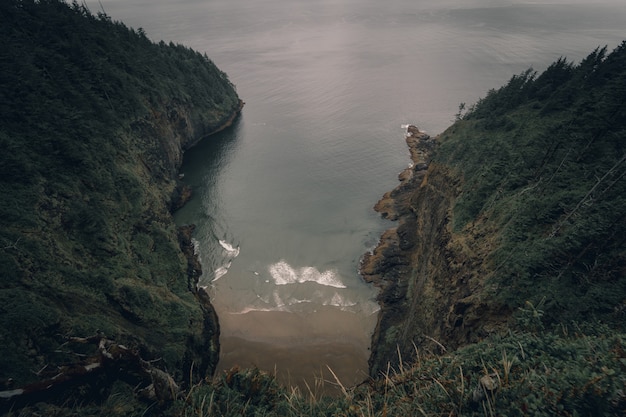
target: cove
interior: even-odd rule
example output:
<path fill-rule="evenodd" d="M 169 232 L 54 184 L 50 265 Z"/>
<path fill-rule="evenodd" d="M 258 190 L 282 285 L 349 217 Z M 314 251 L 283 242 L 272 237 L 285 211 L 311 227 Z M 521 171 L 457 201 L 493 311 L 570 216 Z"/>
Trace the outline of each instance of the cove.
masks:
<path fill-rule="evenodd" d="M 177 223 L 196 223 L 194 241 L 203 269 L 199 285 L 207 288 L 219 317 L 221 332 L 221 351 L 218 371 L 237 366 L 257 366 L 265 371 L 275 372 L 282 383 L 304 388 L 325 385 L 325 393 L 330 386 L 320 380 L 334 381 L 329 366 L 343 385 L 354 385 L 367 377 L 370 339 L 378 309 L 373 288 L 362 281 L 358 273 L 361 255 L 376 242 L 375 237 L 384 222 L 364 207 L 365 216 L 371 223 L 358 225 L 337 217 L 338 213 L 322 201 L 328 195 L 308 184 L 296 186 L 299 169 L 285 174 L 281 185 L 278 175 L 267 186 L 255 185 L 256 181 L 264 182 L 275 168 L 272 161 L 265 162 L 266 168 L 253 158 L 240 167 L 232 163 L 248 133 L 245 112 L 232 127 L 187 151 L 182 170 L 184 182 L 192 187 L 195 196 L 175 215 Z M 271 194 L 273 186 L 284 188 Z M 251 166 L 263 173 L 250 172 Z"/>
<path fill-rule="evenodd" d="M 341 358 L 346 346 L 358 346 L 347 356 L 366 359 L 369 337 L 376 315 L 375 291 L 362 281 L 357 271 L 361 257 L 375 246 L 382 231 L 391 226 L 371 209 L 383 194 L 397 186 L 397 174 L 410 162 L 401 126 L 410 122 L 434 136 L 449 126 L 461 102 L 474 103 L 490 89 L 532 66 L 539 71 L 563 55 L 574 61 L 600 45 L 620 43 L 623 35 L 624 8 L 562 0 L 551 4 L 519 4 L 505 7 L 486 0 L 437 2 L 397 0 L 388 2 L 340 0 L 322 2 L 271 0 L 258 4 L 240 0 L 154 2 L 146 9 L 143 1 L 103 1 L 106 12 L 134 27 L 143 27 L 152 39 L 179 42 L 206 53 L 228 76 L 247 105 L 234 127 L 188 151 L 182 171 L 195 196 L 176 216 L 177 222 L 198 224 L 195 237 L 204 270 L 203 285 L 209 286 L 222 323 L 222 366 L 258 364 L 268 370 L 291 369 L 286 353 L 307 346 L 336 345 Z M 310 368 L 318 373 L 334 355 L 322 348 L 298 356 L 294 363 L 304 363 L 304 357 L 316 357 L 319 362 Z M 340 378 L 349 378 L 367 371 L 365 359 L 358 359 L 361 364 Z M 337 313 L 339 323 L 324 320 L 329 310 Z M 250 347 L 241 349 L 241 340 L 248 340 Z M 258 356 L 238 356 L 240 351 Z M 346 325 L 351 331 L 341 333 Z"/>

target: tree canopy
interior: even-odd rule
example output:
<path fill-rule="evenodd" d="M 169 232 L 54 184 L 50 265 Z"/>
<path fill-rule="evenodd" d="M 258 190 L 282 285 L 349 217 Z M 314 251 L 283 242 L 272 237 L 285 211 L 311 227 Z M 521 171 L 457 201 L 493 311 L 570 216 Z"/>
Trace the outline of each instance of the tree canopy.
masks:
<path fill-rule="evenodd" d="M 530 299 L 537 301 L 544 297 L 549 317 L 553 319 L 578 319 L 595 316 L 623 324 L 620 314 L 626 307 L 626 155 L 626 41 L 609 54 L 606 48 L 598 48 L 577 65 L 561 58 L 539 75 L 531 69 L 513 77 L 503 87 L 491 91 L 465 114 L 443 137 L 439 159 L 455 167 L 463 179 L 462 190 L 454 209 L 454 224 L 457 231 L 487 224 L 498 231 L 499 248 L 490 260 L 494 271 L 493 282 L 500 288 L 498 295 L 514 306 Z"/>
<path fill-rule="evenodd" d="M 18 385 L 38 378 L 33 370 L 72 359 L 60 348 L 69 336 L 86 337 L 98 332 L 143 352 L 146 357 L 162 357 L 162 364 L 180 377 L 184 367 L 201 363 L 210 350 L 203 340 L 205 333 L 203 313 L 187 279 L 187 262 L 180 250 L 176 229 L 168 209 L 175 186 L 176 159 L 185 145 L 179 137 L 194 134 L 200 137 L 212 131 L 241 108 L 233 83 L 206 56 L 181 45 L 151 42 L 142 30 L 133 30 L 101 13 L 95 15 L 79 2 L 68 4 L 60 0 L 3 0 L 0 4 L 0 248 L 0 379 L 13 379 Z"/>

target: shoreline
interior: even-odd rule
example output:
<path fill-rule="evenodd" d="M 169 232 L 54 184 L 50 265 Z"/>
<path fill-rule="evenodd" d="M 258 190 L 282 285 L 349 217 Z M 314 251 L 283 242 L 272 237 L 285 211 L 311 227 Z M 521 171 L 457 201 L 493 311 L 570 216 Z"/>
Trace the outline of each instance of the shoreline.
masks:
<path fill-rule="evenodd" d="M 232 125 L 236 119 L 240 116 L 245 105 L 244 101 L 238 98 L 237 108 L 228 115 L 221 119 L 209 132 L 199 136 L 197 139 L 186 144 L 182 147 L 183 153 L 209 137 L 214 135 L 226 129 Z M 179 166 L 177 170 L 181 168 Z"/>
<path fill-rule="evenodd" d="M 210 340 L 208 351 L 198 369 L 213 376 L 216 372 L 220 357 L 221 346 L 220 341 L 220 321 L 216 310 L 211 302 L 210 296 L 204 287 L 198 287 L 199 278 L 202 274 L 202 265 L 195 250 L 192 240 L 196 225 L 194 224 L 176 226 L 180 250 L 187 262 L 187 273 L 188 289 L 195 297 L 203 313 L 204 319 L 204 330 L 205 338 Z M 182 157 L 176 170 L 176 174 L 173 180 L 177 183 L 170 199 L 170 214 L 181 208 L 192 198 L 193 192 L 189 185 L 182 183 L 179 172 L 182 165 Z M 210 133 L 201 137 L 182 149 L 183 154 L 199 142 L 230 127 L 241 114 L 245 102 L 239 99 L 237 108 L 232 112 Z"/>
<path fill-rule="evenodd" d="M 397 225 L 384 231 L 374 249 L 363 256 L 360 264 L 359 273 L 364 281 L 380 289 L 376 299 L 380 307 L 370 346 L 369 373 L 371 377 L 375 377 L 379 370 L 376 365 L 380 350 L 385 348 L 380 340 L 385 337 L 386 331 L 406 319 L 402 302 L 406 296 L 409 284 L 406 279 L 400 278 L 410 274 L 413 260 L 411 250 L 415 244 L 415 237 L 412 232 L 415 228 L 417 219 L 411 201 L 413 194 L 425 181 L 431 158 L 437 144 L 437 138 L 432 138 L 414 125 L 408 125 L 405 139 L 410 153 L 411 164 L 398 174 L 399 184 L 393 190 L 386 192 L 374 206 L 374 210 L 386 219 L 396 221 Z"/>
<path fill-rule="evenodd" d="M 226 372 L 237 367 L 243 368 L 254 367 L 274 374 L 281 385 L 288 389 L 298 388 L 303 392 L 308 392 L 306 386 L 315 387 L 323 380 L 334 381 L 326 366 L 331 368 L 343 385 L 353 386 L 361 383 L 367 379 L 369 351 L 369 333 L 362 331 L 364 327 L 373 326 L 376 318 L 371 316 L 367 321 L 355 313 L 339 311 L 330 307 L 309 313 L 277 312 L 251 312 L 244 315 L 231 314 L 219 315 L 224 330 L 220 336 L 220 343 L 222 350 L 216 373 Z M 320 393 L 337 394 L 331 384 L 320 390 Z"/>

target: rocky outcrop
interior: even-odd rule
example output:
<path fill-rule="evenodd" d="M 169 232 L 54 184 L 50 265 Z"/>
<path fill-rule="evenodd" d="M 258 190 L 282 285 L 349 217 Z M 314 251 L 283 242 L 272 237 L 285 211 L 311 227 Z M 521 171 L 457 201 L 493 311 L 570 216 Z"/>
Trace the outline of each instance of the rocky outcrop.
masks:
<path fill-rule="evenodd" d="M 219 359 L 220 345 L 219 341 L 220 331 L 218 316 L 213 306 L 210 301 L 210 296 L 203 287 L 197 287 L 198 280 L 202 274 L 202 267 L 200 263 L 192 240 L 192 236 L 195 229 L 195 225 L 186 225 L 178 228 L 178 233 L 181 249 L 187 261 L 187 271 L 189 291 L 195 295 L 199 303 L 203 313 L 204 319 L 204 325 L 203 338 L 206 345 L 201 357 L 201 362 L 197 364 L 199 368 L 199 375 L 212 375 L 214 372 Z"/>
<path fill-rule="evenodd" d="M 182 163 L 183 153 L 205 138 L 214 134 L 232 125 L 244 106 L 244 102 L 240 100 L 234 105 L 230 112 L 225 112 L 215 121 L 207 121 L 202 112 L 189 103 L 184 103 L 178 100 L 172 101 L 151 107 L 150 114 L 133 122 L 130 127 L 132 133 L 137 135 L 142 142 L 142 153 L 138 158 L 151 175 L 163 180 L 171 180 L 176 178 L 178 170 Z"/>
<path fill-rule="evenodd" d="M 398 226 L 384 232 L 377 247 L 362 258 L 361 273 L 364 279 L 380 288 L 378 299 L 381 309 L 372 340 L 370 363 L 370 375 L 375 376 L 388 370 L 388 365 L 395 369 L 401 362 L 407 363 L 415 358 L 416 350 L 453 348 L 480 339 L 507 320 L 509 313 L 502 307 L 484 302 L 482 298 L 488 266 L 482 263 L 483 256 L 489 249 L 489 239 L 485 236 L 476 236 L 472 230 L 456 235 L 451 232 L 452 207 L 457 196 L 460 179 L 455 177 L 449 169 L 433 160 L 438 142 L 414 126 L 409 126 L 406 138 L 411 154 L 412 164 L 399 175 L 400 185 L 392 191 L 385 194 L 375 207 L 382 216 L 398 222 Z"/>

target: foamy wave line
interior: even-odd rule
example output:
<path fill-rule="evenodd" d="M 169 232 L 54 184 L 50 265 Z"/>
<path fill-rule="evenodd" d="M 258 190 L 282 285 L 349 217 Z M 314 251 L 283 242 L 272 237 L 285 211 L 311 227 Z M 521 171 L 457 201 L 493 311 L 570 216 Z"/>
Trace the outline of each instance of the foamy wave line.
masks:
<path fill-rule="evenodd" d="M 225 275 L 226 275 L 232 263 L 232 259 L 236 258 L 239 254 L 240 250 L 239 246 L 236 247 L 223 240 L 218 239 L 219 244 L 223 249 L 225 253 L 227 259 L 229 259 L 226 264 L 218 268 L 214 272 L 214 277 L 212 282 L 216 281 Z"/>
<path fill-rule="evenodd" d="M 240 251 L 240 249 L 238 246 L 236 247 L 223 240 L 219 239 L 219 243 L 229 256 L 233 258 L 238 256 Z"/>
<path fill-rule="evenodd" d="M 199 258 L 200 254 L 200 242 L 196 239 L 192 237 L 191 240 L 191 242 L 193 246 L 194 255 L 198 256 Z"/>
<path fill-rule="evenodd" d="M 258 299 L 265 305 L 260 305 L 256 302 L 244 307 L 241 311 L 228 312 L 232 314 L 240 315 L 252 312 L 288 312 L 299 311 L 305 305 L 309 305 L 303 311 L 316 312 L 318 307 L 336 307 L 343 311 L 351 312 L 355 312 L 353 307 L 362 305 L 361 304 L 342 296 L 336 291 L 332 297 L 321 298 L 315 293 L 311 299 L 301 299 L 294 297 L 290 297 L 283 300 L 279 294 L 279 290 L 275 290 L 272 295 L 265 299 L 257 295 Z M 380 308 L 375 304 L 371 306 L 367 305 L 364 307 L 374 307 L 363 310 L 358 309 L 368 316 Z"/>
<path fill-rule="evenodd" d="M 344 308 L 347 307 L 351 307 L 357 305 L 357 303 L 355 302 L 349 301 L 340 296 L 338 293 L 335 293 L 331 299 L 327 301 L 323 302 L 323 305 L 329 306 L 340 307 Z"/>
<path fill-rule="evenodd" d="M 282 260 L 269 266 L 268 269 L 276 285 L 284 285 L 308 282 L 314 282 L 321 285 L 334 287 L 337 288 L 346 288 L 346 287 L 337 276 L 336 272 L 329 270 L 322 272 L 313 267 L 304 267 L 297 269 L 290 266 L 286 261 Z"/>
<path fill-rule="evenodd" d="M 251 307 L 247 307 L 242 310 L 237 312 L 230 312 L 227 314 L 236 315 L 242 315 L 253 312 L 267 312 L 284 311 L 284 308 L 265 308 Z"/>
<path fill-rule="evenodd" d="M 227 273 L 232 263 L 233 262 L 230 262 L 224 266 L 217 268 L 214 272 L 214 277 L 212 281 L 216 281 Z"/>

